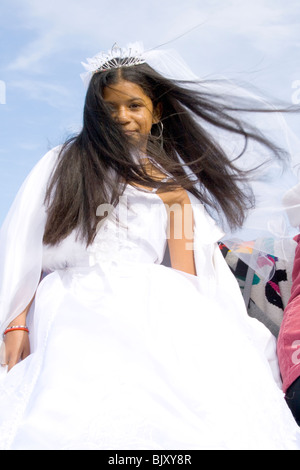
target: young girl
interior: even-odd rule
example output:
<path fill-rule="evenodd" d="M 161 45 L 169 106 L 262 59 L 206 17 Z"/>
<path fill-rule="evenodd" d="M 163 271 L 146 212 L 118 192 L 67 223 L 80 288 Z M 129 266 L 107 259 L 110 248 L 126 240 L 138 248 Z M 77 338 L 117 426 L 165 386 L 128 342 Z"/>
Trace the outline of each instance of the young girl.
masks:
<path fill-rule="evenodd" d="M 224 261 L 216 242 L 224 235 L 207 212 L 223 214 L 230 227 L 240 226 L 253 202 L 251 193 L 247 191 L 245 174 L 236 167 L 206 129 L 208 124 L 258 142 L 277 153 L 268 141 L 233 117 L 197 83 L 172 81 L 152 66 L 154 57 L 161 57 L 161 52 L 144 53 L 135 46 L 124 50 L 114 49 L 107 55 L 101 54 L 89 61 L 87 77 L 88 85 L 82 131 L 63 146 L 50 151 L 36 166 L 22 187 L 1 231 L 1 314 L 5 348 L 2 362 L 6 372 L 0 383 L 0 448 L 6 449 L 296 449 L 300 447 L 299 431 L 280 388 L 275 339 L 261 323 L 248 317 L 237 283 Z M 167 247 L 170 255 L 171 268 L 161 264 Z M 162 62 L 171 57 L 165 52 Z"/>

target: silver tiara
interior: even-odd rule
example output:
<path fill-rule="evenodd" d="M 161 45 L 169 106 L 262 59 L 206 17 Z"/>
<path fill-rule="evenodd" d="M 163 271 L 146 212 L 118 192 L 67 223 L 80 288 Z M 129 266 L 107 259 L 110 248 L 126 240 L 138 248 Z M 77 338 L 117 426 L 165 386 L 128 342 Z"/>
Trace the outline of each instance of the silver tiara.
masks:
<path fill-rule="evenodd" d="M 83 63 L 82 64 L 88 73 L 96 73 L 109 70 L 113 68 L 129 67 L 137 65 L 144 64 L 146 61 L 142 54 L 143 54 L 143 49 L 141 45 L 137 43 L 130 45 L 126 48 L 121 48 L 115 43 L 111 49 L 108 53 L 101 52 L 94 56 L 93 58 L 87 59 L 87 64 Z"/>

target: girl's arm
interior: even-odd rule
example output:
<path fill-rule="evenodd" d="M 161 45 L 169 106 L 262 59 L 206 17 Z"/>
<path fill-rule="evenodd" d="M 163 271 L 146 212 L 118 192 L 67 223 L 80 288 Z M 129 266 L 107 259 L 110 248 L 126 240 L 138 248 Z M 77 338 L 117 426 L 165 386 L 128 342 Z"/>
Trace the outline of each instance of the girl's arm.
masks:
<path fill-rule="evenodd" d="M 23 360 L 30 355 L 30 345 L 28 332 L 16 330 L 8 333 L 5 337 L 5 358 L 4 365 L 8 365 L 8 372 L 21 360 Z M 26 324 L 28 314 L 34 299 L 34 297 L 27 307 L 17 318 L 12 321 L 8 327 L 17 326 L 25 326 Z"/>
<path fill-rule="evenodd" d="M 158 190 L 157 193 L 165 204 L 168 215 L 168 244 L 172 268 L 189 273 L 196 276 L 196 270 L 193 245 L 194 235 L 194 221 L 192 205 L 187 192 L 182 187 L 178 187 L 176 190 L 165 192 Z M 156 168 L 148 161 L 144 165 L 153 179 L 157 178 L 158 181 L 166 179 L 166 175 Z"/>
<path fill-rule="evenodd" d="M 196 271 L 193 246 L 194 236 L 194 222 L 193 211 L 191 203 L 187 193 L 184 189 L 180 188 L 178 190 L 165 193 L 158 193 L 165 204 L 168 215 L 168 220 L 169 224 L 168 229 L 168 243 L 172 268 L 194 275 L 196 275 Z"/>

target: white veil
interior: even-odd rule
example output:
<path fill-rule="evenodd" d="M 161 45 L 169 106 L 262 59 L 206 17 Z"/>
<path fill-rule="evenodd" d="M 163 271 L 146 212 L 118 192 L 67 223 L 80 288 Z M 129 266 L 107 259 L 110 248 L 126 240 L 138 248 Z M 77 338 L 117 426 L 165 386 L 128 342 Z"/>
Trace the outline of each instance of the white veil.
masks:
<path fill-rule="evenodd" d="M 34 168 L 21 187 L 0 231 L 0 342 L 3 333 L 8 324 L 25 310 L 34 296 L 40 280 L 42 268 L 43 240 L 46 218 L 44 203 L 45 194 L 48 180 L 58 155 L 59 149 L 57 148 L 46 154 Z"/>

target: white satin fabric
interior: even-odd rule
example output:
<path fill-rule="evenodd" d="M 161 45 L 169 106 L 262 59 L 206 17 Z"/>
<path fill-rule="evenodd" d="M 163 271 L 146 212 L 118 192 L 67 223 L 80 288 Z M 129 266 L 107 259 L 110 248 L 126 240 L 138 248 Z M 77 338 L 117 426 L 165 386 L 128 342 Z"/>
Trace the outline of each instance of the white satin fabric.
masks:
<path fill-rule="evenodd" d="M 57 148 L 45 157 L 27 180 L 2 231 L 4 257 L 2 263 L 1 303 L 2 327 L 26 304 L 37 287 L 36 302 L 32 310 L 31 355 L 0 379 L 0 449 L 282 449 L 299 449 L 300 445 L 298 428 L 285 402 L 280 386 L 275 340 L 262 324 L 248 317 L 239 289 L 216 244 L 223 234 L 191 194 L 195 223 L 194 248 L 197 276 L 191 276 L 161 265 L 166 247 L 168 222 L 166 209 L 158 194 L 144 192 L 128 185 L 119 205 L 100 228 L 94 244 L 87 249 L 72 235 L 57 247 L 43 247 L 41 239 L 46 216 L 42 204 L 46 181 L 57 157 Z M 37 288 L 42 268 L 47 274 Z"/>

